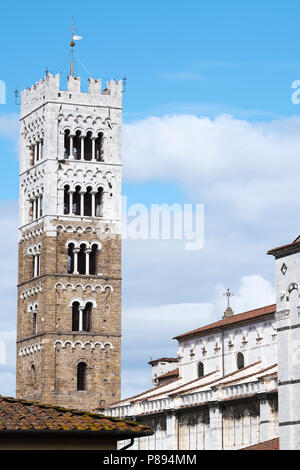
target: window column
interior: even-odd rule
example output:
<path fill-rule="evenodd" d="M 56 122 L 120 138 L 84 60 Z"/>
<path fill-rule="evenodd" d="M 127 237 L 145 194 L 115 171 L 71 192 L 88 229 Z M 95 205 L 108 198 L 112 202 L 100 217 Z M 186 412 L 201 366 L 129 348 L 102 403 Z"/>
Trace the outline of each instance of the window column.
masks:
<path fill-rule="evenodd" d="M 83 313 L 84 307 L 80 306 L 79 309 L 79 331 L 83 331 Z"/>
<path fill-rule="evenodd" d="M 84 216 L 84 197 L 85 191 L 80 191 L 80 216 Z"/>
<path fill-rule="evenodd" d="M 39 218 L 40 216 L 40 196 L 38 196 L 36 200 L 36 218 Z"/>
<path fill-rule="evenodd" d="M 70 135 L 70 158 L 73 158 L 74 160 L 73 149 L 73 135 Z"/>
<path fill-rule="evenodd" d="M 39 160 L 41 160 L 42 156 L 42 142 L 41 139 L 38 143 L 38 152 Z"/>
<path fill-rule="evenodd" d="M 86 248 L 85 252 L 86 256 L 86 270 L 85 274 L 88 275 L 90 270 L 90 254 L 92 250 L 91 248 Z"/>
<path fill-rule="evenodd" d="M 38 258 L 36 253 L 34 256 L 34 277 L 37 277 L 38 273 L 37 275 L 38 271 Z"/>
<path fill-rule="evenodd" d="M 78 256 L 80 249 L 81 248 L 75 248 L 73 249 L 74 259 L 74 269 L 73 274 L 79 274 L 78 269 Z"/>
<path fill-rule="evenodd" d="M 69 190 L 69 215 L 73 214 L 73 195 L 74 191 Z"/>
<path fill-rule="evenodd" d="M 95 197 L 96 193 L 95 191 L 91 191 L 91 216 L 94 217 L 95 217 L 95 206 L 96 208 L 95 201 Z"/>
<path fill-rule="evenodd" d="M 33 164 L 35 165 L 37 161 L 37 144 L 38 146 L 37 142 L 35 142 L 34 147 L 34 162 Z"/>
<path fill-rule="evenodd" d="M 93 137 L 91 138 L 92 142 L 92 160 L 95 160 L 95 140 L 97 140 Z"/>
<path fill-rule="evenodd" d="M 84 157 L 84 137 L 85 136 L 81 135 L 81 155 L 80 159 L 82 159 L 83 161 Z"/>

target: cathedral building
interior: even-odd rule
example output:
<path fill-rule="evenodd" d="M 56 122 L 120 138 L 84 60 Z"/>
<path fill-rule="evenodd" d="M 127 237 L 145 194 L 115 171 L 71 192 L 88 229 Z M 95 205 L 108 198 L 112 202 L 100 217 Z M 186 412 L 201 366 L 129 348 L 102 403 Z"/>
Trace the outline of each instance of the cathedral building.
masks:
<path fill-rule="evenodd" d="M 17 375 L 16 398 L 91 411 L 95 411 L 120 399 L 121 329 L 121 139 L 122 81 L 111 80 L 103 91 L 100 79 L 89 79 L 87 92 L 81 92 L 80 77 L 75 77 L 71 70 L 66 90 L 61 89 L 58 76 L 47 73 L 45 78 L 21 93 L 19 241 L 18 281 L 17 354 Z"/>
<path fill-rule="evenodd" d="M 137 395 L 112 404 L 106 411 L 108 416 L 130 417 L 150 426 L 156 431 L 153 435 L 137 439 L 134 448 L 148 450 L 226 450 L 252 448 L 275 449 L 300 449 L 300 341 L 300 236 L 292 243 L 269 251 L 275 258 L 276 284 L 276 304 L 241 313 L 234 314 L 229 305 L 220 321 L 177 335 L 178 349 L 177 357 L 171 358 L 164 357 L 151 361 L 153 388 Z"/>

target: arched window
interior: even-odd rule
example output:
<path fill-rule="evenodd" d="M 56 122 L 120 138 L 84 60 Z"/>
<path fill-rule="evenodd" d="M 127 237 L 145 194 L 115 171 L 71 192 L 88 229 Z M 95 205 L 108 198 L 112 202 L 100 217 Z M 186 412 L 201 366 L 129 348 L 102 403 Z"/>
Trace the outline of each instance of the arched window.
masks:
<path fill-rule="evenodd" d="M 69 214 L 70 212 L 70 196 L 69 192 L 70 188 L 69 185 L 65 185 L 64 188 L 64 214 Z"/>
<path fill-rule="evenodd" d="M 103 214 L 103 188 L 99 188 L 95 196 L 95 216 L 97 217 L 101 217 Z"/>
<path fill-rule="evenodd" d="M 77 130 L 73 139 L 73 156 L 75 160 L 77 160 L 81 159 L 81 131 Z"/>
<path fill-rule="evenodd" d="M 241 369 L 244 368 L 245 365 L 244 356 L 241 352 L 238 352 L 237 355 L 237 369 Z"/>
<path fill-rule="evenodd" d="M 84 139 L 84 160 L 91 160 L 92 158 L 92 133 L 93 132 L 89 131 Z"/>
<path fill-rule="evenodd" d="M 198 378 L 203 377 L 204 375 L 204 366 L 203 362 L 199 362 L 198 365 L 197 370 L 198 374 Z"/>
<path fill-rule="evenodd" d="M 68 246 L 68 272 L 69 274 L 74 272 L 74 253 L 73 251 L 74 247 L 74 243 L 70 243 Z"/>
<path fill-rule="evenodd" d="M 33 334 L 36 335 L 37 333 L 37 310 L 34 310 L 33 313 Z"/>
<path fill-rule="evenodd" d="M 80 215 L 81 207 L 81 193 L 80 195 L 81 188 L 80 186 L 76 186 L 75 191 L 73 195 L 73 204 L 72 213 L 75 215 Z"/>
<path fill-rule="evenodd" d="M 92 214 L 92 193 L 91 195 L 92 188 L 88 186 L 87 190 L 84 195 L 84 215 L 87 216 L 91 216 Z"/>
<path fill-rule="evenodd" d="M 80 250 L 78 254 L 78 270 L 79 274 L 86 274 L 86 246 L 85 244 L 81 244 L 80 246 Z"/>
<path fill-rule="evenodd" d="M 92 310 L 93 304 L 90 302 L 88 302 L 85 307 L 82 313 L 83 317 L 82 319 L 83 327 L 83 331 L 90 331 L 91 327 L 91 322 Z"/>
<path fill-rule="evenodd" d="M 39 217 L 42 217 L 43 213 L 43 195 L 40 195 L 40 204 L 39 213 Z"/>
<path fill-rule="evenodd" d="M 80 362 L 77 367 L 77 389 L 78 391 L 82 391 L 86 390 L 86 365 L 84 362 Z"/>
<path fill-rule="evenodd" d="M 30 381 L 33 386 L 36 382 L 36 372 L 34 364 L 32 364 L 30 370 Z"/>
<path fill-rule="evenodd" d="M 70 130 L 65 130 L 64 135 L 64 159 L 68 159 L 70 155 Z"/>
<path fill-rule="evenodd" d="M 97 259 L 98 245 L 94 244 L 92 246 L 92 250 L 90 254 L 90 273 L 88 274 L 95 275 L 96 275 L 97 269 Z"/>
<path fill-rule="evenodd" d="M 95 142 L 95 159 L 98 161 L 104 161 L 103 154 L 103 140 L 104 140 L 102 132 L 99 132 L 97 138 Z"/>
<path fill-rule="evenodd" d="M 72 331 L 79 331 L 80 325 L 80 317 L 79 302 L 75 301 L 72 305 Z"/>

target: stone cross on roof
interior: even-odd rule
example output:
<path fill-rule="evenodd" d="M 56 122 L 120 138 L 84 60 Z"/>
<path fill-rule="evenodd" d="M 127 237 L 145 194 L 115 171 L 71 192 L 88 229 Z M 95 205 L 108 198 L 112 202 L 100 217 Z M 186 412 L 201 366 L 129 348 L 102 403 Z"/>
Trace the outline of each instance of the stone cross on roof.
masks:
<path fill-rule="evenodd" d="M 227 307 L 224 313 L 223 319 L 225 317 L 229 317 L 234 315 L 234 313 L 231 307 L 230 306 L 230 298 L 235 295 L 234 294 L 228 287 L 224 294 L 222 295 L 227 297 Z"/>

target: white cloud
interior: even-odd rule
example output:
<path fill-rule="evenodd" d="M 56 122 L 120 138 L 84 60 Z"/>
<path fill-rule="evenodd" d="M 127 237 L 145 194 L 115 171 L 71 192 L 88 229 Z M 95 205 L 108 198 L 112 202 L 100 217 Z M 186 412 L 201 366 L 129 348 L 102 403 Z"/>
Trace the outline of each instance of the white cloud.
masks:
<path fill-rule="evenodd" d="M 298 204 L 298 174 L 300 170 L 299 150 L 300 146 L 300 118 L 295 117 L 268 122 L 250 122 L 227 115 L 220 116 L 213 120 L 206 117 L 199 117 L 192 115 L 168 115 L 161 117 L 151 117 L 124 126 L 124 160 L 126 164 L 124 170 L 125 177 L 128 181 L 141 182 L 152 180 L 177 182 L 189 196 L 211 205 L 222 205 L 222 209 L 228 210 L 235 218 L 252 222 L 262 220 L 269 211 L 279 211 Z"/>

